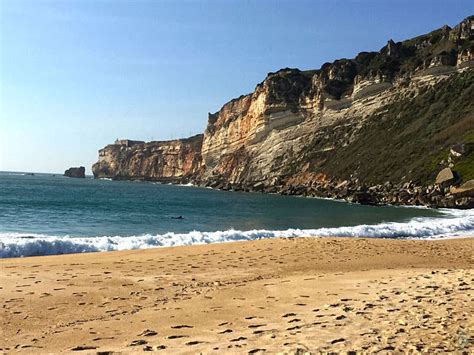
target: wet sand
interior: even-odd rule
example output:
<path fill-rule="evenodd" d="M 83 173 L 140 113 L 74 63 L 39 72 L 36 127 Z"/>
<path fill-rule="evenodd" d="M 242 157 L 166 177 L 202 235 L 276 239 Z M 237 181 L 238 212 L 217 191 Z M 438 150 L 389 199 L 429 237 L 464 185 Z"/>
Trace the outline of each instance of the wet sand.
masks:
<path fill-rule="evenodd" d="M 433 241 L 413 241 L 368 239 L 294 238 L 117 252 L 82 254 L 0 260 L 0 352 L 60 352 L 139 351 L 148 350 L 177 353 L 220 352 L 229 353 L 351 351 L 414 351 L 431 352 L 474 351 L 474 274 L 473 270 L 474 238 Z"/>

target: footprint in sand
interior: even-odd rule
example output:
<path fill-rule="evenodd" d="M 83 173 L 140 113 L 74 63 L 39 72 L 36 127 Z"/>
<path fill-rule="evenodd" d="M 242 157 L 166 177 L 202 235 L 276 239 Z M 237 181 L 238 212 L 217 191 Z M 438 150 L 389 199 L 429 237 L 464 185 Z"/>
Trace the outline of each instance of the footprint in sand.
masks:
<path fill-rule="evenodd" d="M 234 331 L 231 329 L 226 329 L 220 332 L 218 332 L 218 334 L 222 334 L 231 333 Z"/>
<path fill-rule="evenodd" d="M 145 330 L 140 334 L 137 336 L 154 336 L 158 334 L 156 331 L 148 329 Z"/>
<path fill-rule="evenodd" d="M 97 349 L 97 346 L 93 346 L 85 345 L 83 346 L 77 346 L 71 349 L 71 351 L 77 351 L 92 350 Z"/>
<path fill-rule="evenodd" d="M 175 326 L 170 327 L 173 329 L 191 328 L 193 328 L 193 326 L 187 325 L 177 325 Z"/>
<path fill-rule="evenodd" d="M 233 342 L 237 342 L 245 340 L 247 340 L 247 338 L 245 337 L 239 337 L 237 338 L 232 339 L 229 341 Z"/>
<path fill-rule="evenodd" d="M 288 323 L 301 322 L 301 319 L 295 318 L 296 319 L 292 319 L 288 321 Z"/>
<path fill-rule="evenodd" d="M 302 327 L 301 325 L 297 325 L 289 328 L 286 329 L 289 331 L 301 329 Z"/>
<path fill-rule="evenodd" d="M 148 343 L 146 340 L 140 339 L 136 339 L 138 340 L 134 340 L 127 346 L 135 346 L 144 345 Z"/>
<path fill-rule="evenodd" d="M 108 340 L 114 339 L 114 337 L 99 337 L 92 339 L 92 341 Z"/>
<path fill-rule="evenodd" d="M 196 345 L 199 344 L 206 343 L 202 341 L 198 341 L 196 340 L 194 341 L 190 341 L 186 343 L 185 344 L 185 345 L 190 346 Z"/>

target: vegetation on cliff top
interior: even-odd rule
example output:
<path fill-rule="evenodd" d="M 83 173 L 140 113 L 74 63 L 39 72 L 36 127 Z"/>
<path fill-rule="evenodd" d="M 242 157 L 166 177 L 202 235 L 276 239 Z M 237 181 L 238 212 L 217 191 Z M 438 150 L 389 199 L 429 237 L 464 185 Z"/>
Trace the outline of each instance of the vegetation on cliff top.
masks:
<path fill-rule="evenodd" d="M 358 178 L 368 184 L 375 184 L 387 181 L 411 181 L 424 185 L 432 183 L 439 170 L 446 166 L 450 147 L 455 144 L 474 142 L 474 74 L 471 70 L 455 75 L 434 87 L 428 89 L 413 98 L 405 98 L 384 107 L 366 120 L 358 130 L 352 125 L 337 125 L 323 130 L 306 149 L 296 165 L 291 169 L 296 171 L 309 161 L 313 170 L 323 172 L 330 176 L 337 177 L 341 179 Z M 454 168 L 464 181 L 474 178 L 474 152 L 456 159 Z M 335 147 L 329 151 L 326 147 Z"/>

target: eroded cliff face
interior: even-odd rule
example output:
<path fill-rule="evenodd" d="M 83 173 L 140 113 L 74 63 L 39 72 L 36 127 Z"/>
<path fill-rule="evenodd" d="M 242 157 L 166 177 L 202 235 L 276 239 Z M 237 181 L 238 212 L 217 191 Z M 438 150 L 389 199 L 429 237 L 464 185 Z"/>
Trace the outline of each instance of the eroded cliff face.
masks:
<path fill-rule="evenodd" d="M 391 40 L 378 52 L 362 52 L 352 59 L 343 59 L 322 65 L 319 70 L 303 71 L 287 68 L 267 75 L 264 81 L 257 85 L 254 92 L 228 102 L 217 112 L 208 116 L 208 124 L 201 141 L 190 146 L 179 141 L 147 143 L 129 150 L 112 146 L 102 149 L 99 162 L 94 167 L 94 173 L 97 177 L 162 179 L 175 178 L 213 187 L 328 196 L 344 198 L 357 190 L 364 193 L 368 187 L 381 185 L 399 188 L 400 184 L 426 186 L 434 179 L 438 170 L 449 165 L 452 169 L 456 163 L 443 155 L 452 144 L 464 144 L 474 140 L 473 119 L 474 17 L 470 16 L 452 29 L 446 26 L 423 36 L 397 43 Z M 168 146 L 177 147 L 179 154 L 174 156 Z M 461 180 L 471 178 L 469 171 Z M 471 158 L 468 153 L 461 160 Z M 401 202 L 395 199 L 386 202 Z"/>
<path fill-rule="evenodd" d="M 304 72 L 296 69 L 285 69 L 269 74 L 265 80 L 257 86 L 254 92 L 225 104 L 219 112 L 209 115 L 208 126 L 204 134 L 202 154 L 204 162 L 204 180 L 222 179 L 233 184 L 250 184 L 260 182 L 271 185 L 284 178 L 289 178 L 298 173 L 312 172 L 331 175 L 331 169 L 322 162 L 317 162 L 317 151 L 308 152 L 306 147 L 324 139 L 327 143 L 318 147 L 322 161 L 327 161 L 331 155 L 327 153 L 349 145 L 357 139 L 357 133 L 375 114 L 383 111 L 383 107 L 408 98 L 413 98 L 455 75 L 474 67 L 473 20 L 471 16 L 453 29 L 446 26 L 427 35 L 403 42 L 396 43 L 391 40 L 378 52 L 363 52 L 353 59 L 345 59 L 325 64 L 318 70 Z M 334 132 L 348 127 L 348 132 L 343 136 Z M 300 156 L 304 153 L 313 155 L 311 161 Z M 407 180 L 416 175 L 405 172 Z M 355 160 L 363 161 L 364 157 L 353 156 Z M 355 177 L 364 179 L 363 172 L 359 177 L 356 170 Z"/>
<path fill-rule="evenodd" d="M 201 155 L 202 135 L 198 135 L 190 138 L 167 141 L 160 141 L 145 143 L 135 143 L 127 144 L 125 140 L 116 144 L 109 145 L 99 151 L 99 161 L 93 165 L 92 170 L 95 178 L 128 179 L 179 182 L 185 179 L 190 179 L 198 174 L 201 167 Z"/>

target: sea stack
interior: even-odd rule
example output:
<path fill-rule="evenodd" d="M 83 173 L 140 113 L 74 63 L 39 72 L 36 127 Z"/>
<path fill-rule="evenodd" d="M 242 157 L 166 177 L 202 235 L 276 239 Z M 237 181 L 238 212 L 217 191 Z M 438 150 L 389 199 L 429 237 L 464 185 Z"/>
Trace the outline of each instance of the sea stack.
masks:
<path fill-rule="evenodd" d="M 77 178 L 85 178 L 85 167 L 81 166 L 79 167 L 72 167 L 68 169 L 64 172 L 64 176 L 68 177 Z"/>

